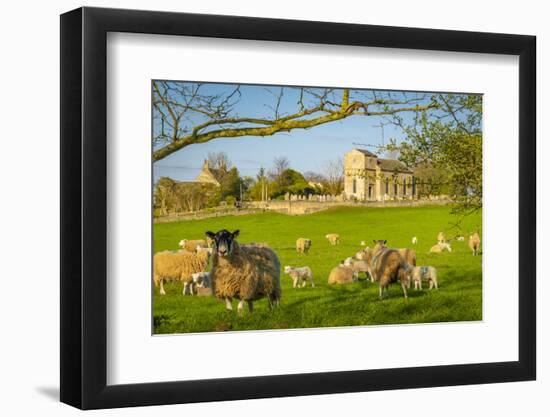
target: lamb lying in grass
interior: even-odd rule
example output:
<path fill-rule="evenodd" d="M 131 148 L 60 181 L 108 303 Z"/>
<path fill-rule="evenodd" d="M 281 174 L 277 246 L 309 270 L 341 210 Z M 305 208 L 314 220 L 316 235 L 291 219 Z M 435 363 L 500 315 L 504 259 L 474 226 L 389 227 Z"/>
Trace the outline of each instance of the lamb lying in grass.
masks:
<path fill-rule="evenodd" d="M 293 282 L 293 288 L 301 287 L 305 287 L 308 281 L 310 282 L 312 288 L 315 287 L 313 279 L 313 275 L 311 269 L 307 266 L 301 267 L 297 267 L 285 266 L 284 269 L 285 274 L 287 274 L 292 278 Z"/>
<path fill-rule="evenodd" d="M 431 290 L 433 287 L 438 288 L 437 277 L 437 271 L 434 267 L 430 266 L 418 266 L 412 267 L 410 269 L 411 278 L 414 285 L 415 290 L 422 289 L 422 281 L 426 281 L 429 282 L 429 289 Z"/>
<path fill-rule="evenodd" d="M 451 245 L 448 243 L 438 243 L 430 248 L 430 253 L 441 253 L 445 251 L 446 249 L 448 252 L 452 252 Z"/>

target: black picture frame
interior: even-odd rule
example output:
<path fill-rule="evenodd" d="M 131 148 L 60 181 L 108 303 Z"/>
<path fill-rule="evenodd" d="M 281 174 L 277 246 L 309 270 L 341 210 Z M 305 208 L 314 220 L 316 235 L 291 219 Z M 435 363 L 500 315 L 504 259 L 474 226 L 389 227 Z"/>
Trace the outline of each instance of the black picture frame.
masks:
<path fill-rule="evenodd" d="M 536 379 L 536 111 L 536 38 L 532 36 L 273 19 L 96 8 L 84 7 L 61 15 L 61 196 L 61 401 L 82 409 L 88 409 L 308 395 L 532 380 Z M 120 32 L 328 44 L 514 55 L 519 56 L 519 203 L 519 361 L 505 362 L 265 376 L 107 386 L 107 304 L 107 118 L 106 101 L 107 91 L 106 52 L 108 32 Z"/>

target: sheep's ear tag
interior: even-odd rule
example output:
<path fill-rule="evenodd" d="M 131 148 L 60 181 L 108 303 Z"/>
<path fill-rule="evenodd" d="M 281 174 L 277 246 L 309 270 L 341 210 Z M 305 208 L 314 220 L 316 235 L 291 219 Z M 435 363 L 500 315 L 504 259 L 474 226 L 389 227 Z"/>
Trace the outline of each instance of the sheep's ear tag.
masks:
<path fill-rule="evenodd" d="M 232 234 L 233 238 L 235 238 L 239 236 L 240 230 L 235 230 Z"/>

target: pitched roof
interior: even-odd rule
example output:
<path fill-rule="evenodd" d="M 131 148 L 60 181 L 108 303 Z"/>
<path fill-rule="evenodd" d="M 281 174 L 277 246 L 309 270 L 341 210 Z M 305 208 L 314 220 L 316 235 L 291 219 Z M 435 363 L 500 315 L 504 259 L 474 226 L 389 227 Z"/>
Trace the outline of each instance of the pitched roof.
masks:
<path fill-rule="evenodd" d="M 386 159 L 378 158 L 378 164 L 380 165 L 380 169 L 386 171 L 397 171 L 401 172 L 412 173 L 412 172 L 413 171 L 406 167 L 406 165 L 402 162 L 398 160 L 394 159 Z"/>

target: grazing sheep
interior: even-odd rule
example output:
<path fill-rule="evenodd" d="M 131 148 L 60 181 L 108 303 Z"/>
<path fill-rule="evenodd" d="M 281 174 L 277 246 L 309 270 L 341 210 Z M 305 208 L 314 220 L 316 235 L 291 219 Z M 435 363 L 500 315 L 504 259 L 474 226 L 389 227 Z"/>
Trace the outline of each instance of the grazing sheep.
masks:
<path fill-rule="evenodd" d="M 239 299 L 238 311 L 241 315 L 245 301 L 251 313 L 253 310 L 253 301 L 266 297 L 271 310 L 274 305 L 278 305 L 281 297 L 280 274 L 280 265 L 278 257 L 272 249 L 254 246 L 240 246 L 236 239 L 239 234 L 239 229 L 231 233 L 224 229 L 214 233 L 209 231 L 205 234 L 214 240 L 214 251 L 212 267 L 210 274 L 211 285 L 213 293 L 217 298 L 225 300 L 226 308 L 232 311 L 232 298 Z"/>
<path fill-rule="evenodd" d="M 408 264 L 412 266 L 416 266 L 416 251 L 411 249 L 405 248 L 399 248 L 401 249 L 397 249 L 400 254 Z"/>
<path fill-rule="evenodd" d="M 371 272 L 375 281 L 379 282 L 379 298 L 382 298 L 390 283 L 400 282 L 406 299 L 408 298 L 407 291 L 410 287 L 410 268 L 398 250 L 386 248 L 386 240 L 374 241 L 376 245 L 373 251 L 373 257 L 371 261 Z"/>
<path fill-rule="evenodd" d="M 311 239 L 303 238 L 298 238 L 296 241 L 296 251 L 299 253 L 303 253 L 307 254 L 310 248 L 312 243 Z"/>
<path fill-rule="evenodd" d="M 365 278 L 370 278 L 372 282 L 373 280 L 370 267 L 370 263 L 366 260 L 355 260 L 350 257 L 345 259 L 343 265 L 350 268 L 355 272 L 356 272 L 358 277 L 361 272 L 365 273 Z"/>
<path fill-rule="evenodd" d="M 413 245 L 416 245 L 417 243 L 417 238 L 418 237 L 414 236 L 411 241 Z"/>
<path fill-rule="evenodd" d="M 434 267 L 430 266 L 417 266 L 411 268 L 410 272 L 413 283 L 414 281 L 414 286 L 415 290 L 422 289 L 422 281 L 428 281 L 430 291 L 433 287 L 438 288 L 437 277 L 437 271 Z"/>
<path fill-rule="evenodd" d="M 308 266 L 302 267 L 297 267 L 285 266 L 284 269 L 285 274 L 287 274 L 292 278 L 293 282 L 293 288 L 301 287 L 305 287 L 308 281 L 311 283 L 312 288 L 315 287 L 313 279 L 313 275 L 311 270 Z"/>
<path fill-rule="evenodd" d="M 338 245 L 339 243 L 340 238 L 339 234 L 335 234 L 333 232 L 332 234 L 328 234 L 325 236 L 329 241 L 331 245 Z"/>
<path fill-rule="evenodd" d="M 179 242 L 179 246 L 183 249 L 192 252 L 196 252 L 198 246 L 204 248 L 208 247 L 207 242 L 204 240 L 193 240 L 183 239 Z"/>
<path fill-rule="evenodd" d="M 459 241 L 463 241 L 465 240 L 464 236 L 460 235 L 462 236 L 457 236 L 456 240 Z"/>
<path fill-rule="evenodd" d="M 430 248 L 430 253 L 441 253 L 446 250 L 450 252 L 452 252 L 452 249 L 450 244 L 448 243 L 442 242 L 444 243 L 439 243 L 435 245 Z"/>
<path fill-rule="evenodd" d="M 446 242 L 446 238 L 444 233 L 443 232 L 439 232 L 437 237 L 438 243 L 444 243 Z"/>
<path fill-rule="evenodd" d="M 469 240 L 468 244 L 470 249 L 471 249 L 474 256 L 478 255 L 479 253 L 481 241 L 478 233 L 474 232 L 469 238 Z"/>
<path fill-rule="evenodd" d="M 357 281 L 358 279 L 358 274 L 349 267 L 347 267 L 342 264 L 341 265 L 334 267 L 331 271 L 328 278 L 328 285 L 339 284 L 345 284 Z"/>
<path fill-rule="evenodd" d="M 183 282 L 183 289 L 182 294 L 185 295 L 189 286 L 190 294 L 194 295 L 194 286 L 192 274 L 197 272 L 201 272 L 205 270 L 209 260 L 209 253 L 204 251 L 198 253 L 194 253 L 182 250 L 177 252 L 166 251 L 155 253 L 153 260 L 153 277 L 155 285 L 160 287 L 160 294 L 165 296 L 164 282 L 177 281 Z"/>

